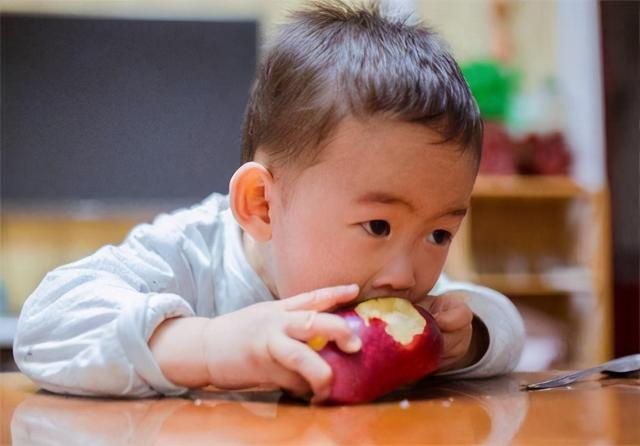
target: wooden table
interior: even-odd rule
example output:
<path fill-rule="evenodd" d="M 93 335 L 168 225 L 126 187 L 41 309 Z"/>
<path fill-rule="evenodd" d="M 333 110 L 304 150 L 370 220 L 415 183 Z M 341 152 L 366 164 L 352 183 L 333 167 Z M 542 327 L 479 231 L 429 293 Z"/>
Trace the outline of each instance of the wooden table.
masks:
<path fill-rule="evenodd" d="M 123 400 L 64 397 L 41 391 L 23 375 L 16 373 L 0 373 L 0 443 L 86 445 L 111 444 L 240 444 L 251 443 L 292 444 L 457 444 L 483 443 L 494 445 L 511 444 L 640 444 L 640 378 L 617 379 L 597 377 L 567 388 L 533 392 L 520 391 L 520 385 L 554 375 L 550 373 L 518 373 L 494 379 L 447 382 L 428 380 L 409 389 L 398 391 L 379 401 L 367 405 L 326 407 L 311 406 L 288 399 L 278 391 L 260 390 L 239 392 L 195 391 L 183 398 L 167 398 L 140 400 Z"/>

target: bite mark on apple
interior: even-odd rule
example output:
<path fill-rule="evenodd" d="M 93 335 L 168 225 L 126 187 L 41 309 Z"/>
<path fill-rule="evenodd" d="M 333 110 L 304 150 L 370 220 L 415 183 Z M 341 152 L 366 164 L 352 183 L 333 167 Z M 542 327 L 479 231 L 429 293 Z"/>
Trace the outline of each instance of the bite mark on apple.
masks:
<path fill-rule="evenodd" d="M 380 319 L 386 323 L 385 332 L 398 342 L 406 346 L 411 343 L 415 335 L 422 333 L 426 324 L 426 320 L 422 316 L 410 302 L 404 299 L 392 297 L 372 299 L 362 302 L 355 307 L 356 312 L 368 327 L 370 319 Z"/>

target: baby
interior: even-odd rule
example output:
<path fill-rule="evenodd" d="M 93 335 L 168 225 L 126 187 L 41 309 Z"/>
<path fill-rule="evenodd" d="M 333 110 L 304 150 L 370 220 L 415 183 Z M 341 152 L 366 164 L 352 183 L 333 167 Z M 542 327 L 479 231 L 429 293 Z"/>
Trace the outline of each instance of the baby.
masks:
<path fill-rule="evenodd" d="M 279 31 L 260 64 L 246 111 L 243 147 L 243 164 L 231 178 L 228 196 L 214 194 L 197 206 L 158 217 L 153 223 L 135 227 L 121 246 L 106 246 L 89 257 L 50 272 L 23 306 L 13 352 L 19 368 L 43 388 L 60 393 L 143 397 L 160 394 L 178 394 L 207 384 L 229 389 L 268 384 L 320 402 L 330 394 L 331 368 L 305 341 L 319 335 L 333 341 L 345 352 L 359 351 L 361 344 L 344 320 L 328 311 L 342 304 L 383 296 L 397 296 L 426 307 L 434 316 L 444 338 L 444 351 L 438 372 L 457 377 L 482 377 L 508 372 L 516 365 L 524 339 L 523 322 L 509 299 L 487 288 L 448 281 L 441 273 L 450 244 L 467 212 L 480 158 L 482 126 L 477 107 L 455 61 L 430 29 L 383 15 L 375 5 L 356 7 L 336 1 L 315 3 L 295 13 Z"/>

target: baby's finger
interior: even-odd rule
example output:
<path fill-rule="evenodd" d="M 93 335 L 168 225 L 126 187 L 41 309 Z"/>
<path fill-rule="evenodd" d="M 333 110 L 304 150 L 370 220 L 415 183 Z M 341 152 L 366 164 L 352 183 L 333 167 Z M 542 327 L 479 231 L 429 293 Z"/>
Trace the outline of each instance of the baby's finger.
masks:
<path fill-rule="evenodd" d="M 316 353 L 304 344 L 282 335 L 274 338 L 271 342 L 268 343 L 269 352 L 273 359 L 287 369 L 298 374 L 307 381 L 316 397 L 320 399 L 326 399 L 330 393 L 332 374 L 330 366 Z"/>
<path fill-rule="evenodd" d="M 311 392 L 311 388 L 307 382 L 298 374 L 287 369 L 279 366 L 277 370 L 275 370 L 270 374 L 274 384 L 283 389 L 285 389 L 294 395 L 301 398 L 308 397 Z"/>
<path fill-rule="evenodd" d="M 285 329 L 285 333 L 291 337 L 301 341 L 308 341 L 313 338 L 322 339 L 325 343 L 328 341 L 335 341 L 340 349 L 348 353 L 353 353 L 358 351 L 361 347 L 361 341 L 353 332 L 346 320 L 336 315 L 325 313 L 321 313 L 314 311 L 298 311 L 290 313 L 290 320 Z"/>
<path fill-rule="evenodd" d="M 463 307 L 456 307 L 453 309 L 436 313 L 434 317 L 440 330 L 446 332 L 455 331 L 463 328 L 466 326 L 471 324 L 473 317 L 473 313 L 465 306 Z"/>
<path fill-rule="evenodd" d="M 351 301 L 358 295 L 359 288 L 356 283 L 351 285 L 346 285 L 319 289 L 281 300 L 282 304 L 286 310 L 308 310 L 325 311 L 337 305 Z"/>
<path fill-rule="evenodd" d="M 453 357 L 457 358 L 465 354 L 469 348 L 471 340 L 471 326 L 467 329 L 464 329 L 454 335 L 447 335 L 443 336 L 443 357 L 446 358 Z"/>

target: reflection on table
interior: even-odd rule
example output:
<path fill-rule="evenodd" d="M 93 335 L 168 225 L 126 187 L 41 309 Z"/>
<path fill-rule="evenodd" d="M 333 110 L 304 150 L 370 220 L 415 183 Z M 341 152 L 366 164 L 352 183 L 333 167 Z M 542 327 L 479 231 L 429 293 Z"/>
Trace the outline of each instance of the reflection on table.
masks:
<path fill-rule="evenodd" d="M 464 443 L 505 444 L 513 442 L 574 442 L 640 443 L 640 429 L 636 418 L 624 416 L 625 410 L 640 407 L 640 379 L 588 381 L 565 389 L 528 393 L 520 390 L 521 384 L 546 376 L 542 374 L 517 374 L 486 380 L 452 381 L 427 380 L 410 388 L 403 389 L 373 403 L 363 405 L 326 407 L 312 406 L 289 398 L 276 390 L 261 390 L 226 392 L 210 389 L 191 392 L 183 398 L 167 398 L 140 400 L 104 399 L 66 397 L 35 390 L 21 374 L 5 374 L 3 385 L 3 400 L 11 395 L 20 399 L 11 417 L 11 441 L 15 444 L 131 444 L 266 443 L 289 444 L 318 443 L 326 444 L 365 443 L 369 444 Z"/>

